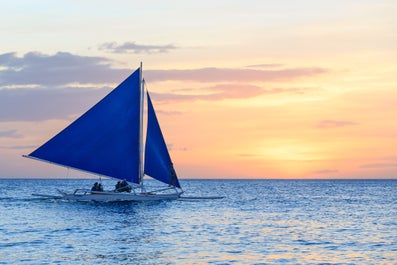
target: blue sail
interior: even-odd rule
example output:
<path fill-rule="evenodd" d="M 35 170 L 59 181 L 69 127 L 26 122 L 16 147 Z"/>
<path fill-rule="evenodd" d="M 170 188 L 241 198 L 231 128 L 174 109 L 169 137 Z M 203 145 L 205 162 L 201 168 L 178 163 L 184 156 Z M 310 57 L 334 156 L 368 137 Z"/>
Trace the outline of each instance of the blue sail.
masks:
<path fill-rule="evenodd" d="M 148 92 L 147 94 L 148 114 L 146 143 L 145 148 L 145 152 L 144 173 L 156 179 L 165 183 L 176 187 L 181 188 L 175 171 L 164 139 L 157 119 L 150 97 Z"/>
<path fill-rule="evenodd" d="M 135 183 L 139 183 L 139 150 L 140 88 L 141 84 L 140 69 L 136 71 L 98 103 L 70 125 L 58 134 L 29 155 L 31 157 L 61 165 L 110 177 L 119 179 L 123 179 Z"/>

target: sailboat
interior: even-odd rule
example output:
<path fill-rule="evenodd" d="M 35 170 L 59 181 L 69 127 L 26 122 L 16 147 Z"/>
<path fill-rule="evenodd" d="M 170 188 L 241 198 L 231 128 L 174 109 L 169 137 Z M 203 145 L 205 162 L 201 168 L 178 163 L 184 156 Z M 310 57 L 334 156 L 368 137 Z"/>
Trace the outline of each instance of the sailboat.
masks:
<path fill-rule="evenodd" d="M 136 201 L 159 200 L 173 200 L 181 198 L 182 190 L 165 141 L 148 90 L 145 97 L 145 84 L 142 74 L 142 62 L 140 67 L 100 101 L 59 133 L 25 157 L 30 158 L 105 177 L 125 181 L 128 185 L 127 191 L 78 189 L 71 193 L 58 190 L 60 195 L 56 196 L 41 194 L 32 194 L 44 197 L 83 201 Z M 144 179 L 147 175 L 167 186 L 148 191 L 144 184 Z M 145 144 L 143 143 L 144 123 L 144 111 L 147 110 L 147 115 Z M 145 98 L 147 105 L 146 109 L 144 107 Z"/>

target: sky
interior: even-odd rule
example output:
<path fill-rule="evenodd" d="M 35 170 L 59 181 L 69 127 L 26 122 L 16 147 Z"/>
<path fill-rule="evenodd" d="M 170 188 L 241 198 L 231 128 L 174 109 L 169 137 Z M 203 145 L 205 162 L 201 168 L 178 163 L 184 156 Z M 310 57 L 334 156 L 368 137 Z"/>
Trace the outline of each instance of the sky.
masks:
<path fill-rule="evenodd" d="M 397 2 L 384 0 L 303 0 L 299 1 L 271 0 L 168 1 L 152 0 L 141 1 L 61 0 L 19 0 L 0 2 L 0 177 L 81 177 L 80 171 L 71 173 L 64 168 L 23 158 L 69 124 L 108 93 L 143 63 L 143 73 L 179 178 L 267 178 L 276 179 L 299 178 L 321 179 L 350 178 L 397 178 Z"/>

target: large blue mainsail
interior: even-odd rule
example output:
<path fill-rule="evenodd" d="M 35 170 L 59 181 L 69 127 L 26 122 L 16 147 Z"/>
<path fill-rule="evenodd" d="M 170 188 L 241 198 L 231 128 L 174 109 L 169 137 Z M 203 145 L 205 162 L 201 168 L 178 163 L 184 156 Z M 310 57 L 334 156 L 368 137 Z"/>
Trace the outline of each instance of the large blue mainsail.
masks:
<path fill-rule="evenodd" d="M 29 155 L 31 157 L 61 165 L 110 177 L 119 179 L 123 179 L 135 183 L 139 183 L 139 167 L 140 163 L 139 159 L 140 155 L 139 147 L 140 93 L 141 86 L 140 67 L 109 94 L 74 122 L 58 134 Z"/>
<path fill-rule="evenodd" d="M 175 171 L 164 139 L 157 119 L 150 97 L 148 92 L 147 94 L 148 114 L 146 143 L 145 148 L 145 152 L 144 173 L 150 176 L 155 179 L 176 187 L 181 188 Z"/>

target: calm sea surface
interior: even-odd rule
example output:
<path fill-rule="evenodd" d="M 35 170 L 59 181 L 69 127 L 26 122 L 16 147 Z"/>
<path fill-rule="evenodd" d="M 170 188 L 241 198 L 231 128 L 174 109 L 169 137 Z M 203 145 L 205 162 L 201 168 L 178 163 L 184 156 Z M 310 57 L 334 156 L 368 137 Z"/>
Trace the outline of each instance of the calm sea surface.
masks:
<path fill-rule="evenodd" d="M 214 195 L 226 196 L 223 200 L 117 203 L 85 203 L 33 198 L 31 192 L 56 194 L 55 189 L 59 188 L 70 191 L 80 187 L 89 188 L 95 180 L 22 180 L 0 179 L 0 264 L 397 264 L 397 181 L 387 180 L 278 180 L 180 180 L 187 196 Z M 112 188 L 115 181 L 106 181 L 105 188 Z"/>

